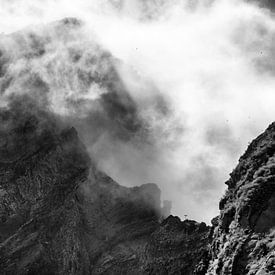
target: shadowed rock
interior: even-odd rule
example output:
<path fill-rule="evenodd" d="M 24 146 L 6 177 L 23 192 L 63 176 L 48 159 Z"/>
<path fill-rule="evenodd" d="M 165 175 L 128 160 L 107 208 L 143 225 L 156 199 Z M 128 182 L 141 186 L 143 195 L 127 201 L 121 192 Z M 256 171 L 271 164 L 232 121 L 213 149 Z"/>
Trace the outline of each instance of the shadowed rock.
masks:
<path fill-rule="evenodd" d="M 96 169 L 79 139 L 76 130 L 65 125 L 54 116 L 35 105 L 26 97 L 13 99 L 8 108 L 0 110 L 1 127 L 0 164 L 0 264 L 1 274 L 144 274 L 193 274 L 207 253 L 209 229 L 206 225 L 190 221 L 181 222 L 179 218 L 172 216 L 160 223 L 161 211 L 160 191 L 156 184 L 145 184 L 139 187 L 128 188 L 120 186 L 109 177 Z"/>
<path fill-rule="evenodd" d="M 212 247 L 212 260 L 207 274 L 274 274 L 275 270 L 275 256 L 274 252 L 275 248 L 274 236 L 275 220 L 275 146 L 275 125 L 274 123 L 269 126 L 267 130 L 253 141 L 249 146 L 244 155 L 240 158 L 239 163 L 232 173 L 230 179 L 226 182 L 228 189 L 220 204 L 221 215 L 214 222 L 215 228 Z"/>

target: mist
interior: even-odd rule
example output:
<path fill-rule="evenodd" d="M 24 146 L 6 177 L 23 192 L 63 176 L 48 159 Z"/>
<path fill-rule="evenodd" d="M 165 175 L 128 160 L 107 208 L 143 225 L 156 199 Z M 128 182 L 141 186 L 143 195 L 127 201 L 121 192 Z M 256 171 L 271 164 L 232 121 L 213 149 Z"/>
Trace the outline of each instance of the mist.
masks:
<path fill-rule="evenodd" d="M 140 185 L 147 182 L 155 182 L 160 186 L 163 198 L 173 201 L 173 214 L 207 222 L 217 214 L 219 198 L 223 195 L 225 188 L 224 182 L 251 140 L 264 130 L 275 119 L 274 99 L 275 70 L 273 62 L 274 54 L 275 23 L 271 10 L 247 2 L 231 0 L 209 1 L 86 1 L 69 1 L 61 0 L 33 1 L 8 0 L 0 3 L 1 60 L 7 65 L 1 74 L 1 106 L 12 95 L 26 93 L 45 105 L 54 113 L 73 124 L 78 130 L 93 159 L 101 169 L 121 184 L 128 186 Z M 66 17 L 73 17 L 79 20 L 69 19 L 60 29 L 57 21 Z"/>

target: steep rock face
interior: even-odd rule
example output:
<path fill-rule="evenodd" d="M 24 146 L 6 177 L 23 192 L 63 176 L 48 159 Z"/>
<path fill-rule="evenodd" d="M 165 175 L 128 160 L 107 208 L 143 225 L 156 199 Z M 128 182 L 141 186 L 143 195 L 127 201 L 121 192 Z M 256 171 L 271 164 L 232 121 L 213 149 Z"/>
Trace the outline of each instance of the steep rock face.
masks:
<path fill-rule="evenodd" d="M 67 45 L 67 40 L 72 41 L 74 30 L 79 31 L 82 22 L 72 19 L 67 19 L 53 25 L 49 30 L 50 36 L 41 37 L 35 32 L 18 33 L 12 36 L 10 42 L 15 51 L 10 56 L 8 50 L 1 47 L 0 60 L 0 92 L 8 98 L 10 105 L 0 111 L 0 274 L 180 274 L 257 274 L 275 274 L 274 248 L 275 176 L 275 124 L 271 125 L 266 132 L 252 142 L 228 181 L 228 190 L 220 203 L 221 215 L 213 220 L 213 228 L 209 228 L 205 224 L 187 220 L 183 222 L 173 215 L 163 220 L 160 197 L 160 191 L 154 183 L 132 188 L 122 187 L 105 174 L 97 170 L 79 139 L 75 129 L 67 126 L 49 112 L 56 98 L 55 91 L 64 92 L 64 83 L 55 78 L 56 61 L 59 57 L 59 48 L 51 42 L 55 36 L 61 37 L 61 44 Z M 108 91 L 90 102 L 97 112 L 89 117 L 95 130 L 99 124 L 117 125 L 110 130 L 116 137 L 120 135 L 127 139 L 138 131 L 142 124 L 137 115 L 136 107 L 120 81 L 114 65 L 115 60 L 97 45 L 88 52 L 73 43 L 65 56 L 60 69 L 62 73 L 68 66 L 73 68 L 68 74 L 69 81 L 75 74 L 82 85 L 74 87 L 75 82 L 71 83 L 73 89 L 79 89 L 79 97 L 69 96 L 66 107 L 78 111 L 78 103 L 83 101 L 93 85 L 102 87 Z M 43 77 L 38 74 L 45 60 L 48 71 Z M 24 91 L 25 96 L 18 96 L 18 87 Z M 55 61 L 44 57 L 50 53 Z M 23 60 L 23 66 L 13 66 Z M 83 69 L 83 64 L 87 65 L 88 71 Z M 165 207 L 169 213 L 169 201 Z M 208 248 L 212 240 L 211 253 Z"/>
<path fill-rule="evenodd" d="M 81 182 L 86 180 L 89 171 L 90 161 L 84 147 L 79 140 L 75 128 L 66 128 L 61 129 L 57 122 L 49 115 L 42 111 L 27 111 L 27 109 L 32 110 L 34 106 L 29 105 L 22 110 L 22 105 L 17 103 L 11 109 L 2 111 L 0 115 L 1 122 L 0 169 L 0 241 L 0 266 L 1 274 L 72 274 L 83 273 L 87 268 L 89 260 L 86 252 L 83 248 L 83 242 L 80 232 L 80 214 L 76 203 L 75 192 Z"/>
<path fill-rule="evenodd" d="M 266 131 L 252 142 L 245 153 L 240 159 L 238 165 L 227 182 L 228 188 L 227 192 L 220 202 L 220 206 L 221 214 L 217 220 L 211 252 L 212 252 L 212 260 L 207 274 L 270 274 L 275 274 L 275 212 L 275 122 L 268 127 Z"/>
<path fill-rule="evenodd" d="M 209 261 L 208 246 L 210 239 L 210 228 L 204 223 L 199 223 L 189 220 L 182 221 L 177 217 L 170 216 L 164 220 L 154 233 L 150 237 L 149 245 L 147 246 L 145 254 L 147 258 L 144 270 L 145 272 L 140 274 L 184 274 L 189 275 L 193 274 L 200 275 L 205 274 Z"/>
<path fill-rule="evenodd" d="M 79 200 L 84 218 L 83 221 L 83 228 L 86 241 L 86 246 L 89 252 L 91 263 L 91 274 L 134 274 L 139 267 L 140 263 L 140 257 L 143 252 L 149 236 L 158 226 L 160 198 L 160 191 L 156 185 L 150 184 L 144 185 L 140 187 L 130 188 L 123 187 L 119 185 L 103 173 L 96 171 L 92 171 L 89 180 L 82 186 L 77 195 Z"/>
<path fill-rule="evenodd" d="M 204 274 L 209 240 L 209 226 L 191 221 L 181 222 L 179 218 L 171 216 L 163 220 L 161 212 L 160 189 L 154 184 L 146 184 L 139 187 L 128 188 L 120 186 L 109 177 L 95 168 L 78 137 L 76 130 L 63 124 L 52 115 L 40 109 L 26 97 L 14 100 L 6 109 L 1 110 L 0 115 L 1 122 L 0 169 L 0 274 L 117 274 Z"/>
<path fill-rule="evenodd" d="M 171 216 L 164 220 L 160 224 L 160 191 L 156 185 L 150 184 L 143 185 L 139 187 L 129 188 L 121 187 L 111 179 L 101 173 L 95 173 L 95 183 L 89 186 L 89 192 L 93 192 L 94 196 L 92 200 L 90 195 L 84 197 L 86 201 L 83 207 L 90 232 L 88 235 L 90 254 L 93 258 L 92 274 L 204 274 L 200 272 L 205 266 L 202 260 L 207 253 L 209 238 L 209 228 L 203 223 L 200 224 L 193 221 L 187 221 L 181 222 L 179 218 Z M 197 273 L 194 272 L 197 267 Z"/>

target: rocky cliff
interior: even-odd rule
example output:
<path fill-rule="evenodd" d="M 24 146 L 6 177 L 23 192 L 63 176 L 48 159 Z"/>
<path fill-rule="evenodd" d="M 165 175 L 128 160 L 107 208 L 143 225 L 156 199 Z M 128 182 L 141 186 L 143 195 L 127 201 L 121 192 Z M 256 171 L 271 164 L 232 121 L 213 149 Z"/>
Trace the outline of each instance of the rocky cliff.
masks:
<path fill-rule="evenodd" d="M 23 96 L 13 100 L 0 111 L 0 237 L 0 274 L 167 274 L 256 274 L 275 274 L 275 215 L 275 124 L 270 125 L 268 129 L 251 143 L 227 182 L 228 190 L 220 202 L 221 215 L 214 219 L 212 229 L 204 224 L 188 220 L 182 221 L 176 217 L 162 217 L 160 191 L 155 184 L 146 184 L 139 187 L 130 188 L 122 187 L 105 174 L 97 169 L 88 155 L 74 128 L 69 127 L 56 116 L 40 108 L 29 97 Z"/>
<path fill-rule="evenodd" d="M 129 188 L 120 186 L 105 174 L 97 170 L 79 139 L 76 130 L 65 125 L 55 117 L 33 105 L 25 96 L 14 101 L 0 112 L 1 125 L 0 164 L 0 274 L 158 274 L 195 274 L 201 274 L 205 268 L 204 257 L 207 253 L 207 247 L 209 240 L 209 228 L 205 224 L 192 221 L 181 221 L 176 217 L 170 216 L 165 220 L 161 215 L 160 191 L 155 184 L 146 184 L 139 187 Z"/>
<path fill-rule="evenodd" d="M 81 130 L 82 136 L 89 136 L 89 142 L 93 144 L 101 134 L 108 135 L 113 138 L 126 141 L 141 134 L 146 137 L 146 123 L 138 116 L 137 107 L 117 73 L 118 61 L 92 39 L 88 39 L 82 26 L 82 22 L 73 18 L 68 18 L 48 25 L 31 28 L 9 35 L 0 35 L 0 94 L 1 98 L 0 123 L 0 274 L 156 274 L 192 274 L 196 271 L 198 275 L 205 270 L 207 261 L 204 259 L 209 241 L 209 228 L 205 224 L 192 221 L 180 221 L 178 217 L 168 216 L 170 203 L 166 202 L 162 209 L 159 188 L 154 184 L 146 184 L 139 187 L 130 188 L 122 187 L 98 169 L 84 147 L 71 123 Z M 79 124 L 79 115 L 85 123 Z"/>
<path fill-rule="evenodd" d="M 89 260 L 87 252 L 83 248 L 85 244 L 81 234 L 81 214 L 76 202 L 76 191 L 79 186 L 88 177 L 90 161 L 84 147 L 79 140 L 75 128 L 60 128 L 57 122 L 48 114 L 27 103 L 25 98 L 24 108 L 20 102 L 13 103 L 10 109 L 1 111 L 0 117 L 1 121 L 0 171 L 0 213 L 1 217 L 0 234 L 0 274 L 63 274 L 84 273 L 87 269 Z"/>
<path fill-rule="evenodd" d="M 228 189 L 225 195 L 221 200 L 219 205 L 221 212 L 220 216 L 214 220 L 215 226 L 212 247 L 211 245 L 212 260 L 207 274 L 247 274 L 252 275 L 275 274 L 275 125 L 274 123 L 269 126 L 267 130 L 252 142 L 245 153 L 240 159 L 238 165 L 230 175 L 230 179 L 226 182 Z"/>
<path fill-rule="evenodd" d="M 214 219 L 211 228 L 202 223 L 188 220 L 182 221 L 177 217 L 169 216 L 169 201 L 162 209 L 159 188 L 153 183 L 131 188 L 121 186 L 97 168 L 93 160 L 80 140 L 77 131 L 68 124 L 67 111 L 85 116 L 88 109 L 96 110 L 87 116 L 85 127 L 78 125 L 82 132 L 88 127 L 94 141 L 108 128 L 110 137 L 127 140 L 140 134 L 147 135 L 144 121 L 138 116 L 137 107 L 118 76 L 114 58 L 97 44 L 85 40 L 75 43 L 75 38 L 80 39 L 81 22 L 74 19 L 66 19 L 43 29 L 43 36 L 39 35 L 39 30 L 33 30 L 2 37 L 0 45 L 0 89 L 1 99 L 0 120 L 0 275 L 34 274 L 67 274 L 175 274 L 194 275 L 213 274 L 252 275 L 275 274 L 275 124 L 270 125 L 268 129 L 251 143 L 227 182 L 228 190 L 220 202 L 220 215 Z M 91 94 L 91 87 L 100 93 Z M 64 76 L 67 81 L 59 81 Z M 73 89 L 77 94 L 69 93 Z"/>

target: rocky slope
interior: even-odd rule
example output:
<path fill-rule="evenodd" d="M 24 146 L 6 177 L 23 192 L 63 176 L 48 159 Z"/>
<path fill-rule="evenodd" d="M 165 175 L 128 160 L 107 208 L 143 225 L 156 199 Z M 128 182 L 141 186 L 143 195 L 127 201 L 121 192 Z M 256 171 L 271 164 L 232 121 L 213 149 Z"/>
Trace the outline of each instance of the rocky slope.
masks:
<path fill-rule="evenodd" d="M 127 188 L 119 185 L 106 175 L 95 168 L 79 138 L 74 128 L 69 128 L 52 115 L 34 106 L 24 97 L 12 102 L 9 107 L 0 111 L 1 126 L 0 163 L 0 270 L 1 274 L 162 274 L 195 274 L 201 274 L 205 268 L 204 257 L 207 253 L 207 247 L 209 240 L 209 228 L 203 223 L 199 224 L 193 221 L 181 221 L 176 217 L 170 216 L 164 220 L 161 216 L 160 191 L 155 184 L 147 184 L 139 187 Z"/>
<path fill-rule="evenodd" d="M 146 123 L 138 114 L 138 107 L 133 101 L 118 74 L 119 62 L 91 38 L 87 38 L 82 22 L 73 18 L 69 18 L 51 24 L 28 29 L 9 35 L 0 35 L 0 87 L 1 105 L 5 106 L 0 111 L 0 274 L 179 274 L 191 274 L 204 272 L 207 262 L 204 258 L 209 241 L 209 226 L 192 221 L 181 221 L 175 216 L 164 220 L 163 214 L 168 215 L 167 209 L 161 209 L 160 190 L 155 184 L 147 184 L 133 188 L 122 187 L 96 168 L 79 139 L 76 130 L 67 125 L 66 121 L 72 123 L 81 131 L 82 137 L 89 137 L 89 142 L 93 144 L 101 134 L 108 135 L 114 140 L 127 141 L 140 135 L 146 140 Z M 161 99 L 157 113 L 165 108 Z M 149 102 L 150 109 L 154 103 Z"/>
<path fill-rule="evenodd" d="M 139 187 L 130 188 L 122 187 L 96 168 L 79 139 L 76 130 L 67 126 L 55 116 L 38 107 L 28 97 L 23 97 L 12 100 L 7 108 L 2 108 L 0 114 L 0 244 L 0 274 L 202 274 L 256 274 L 275 274 L 275 206 L 275 124 L 270 125 L 268 129 L 251 143 L 227 182 L 228 190 L 220 202 L 221 215 L 213 220 L 213 229 L 202 223 L 188 220 L 184 221 L 172 216 L 163 219 L 160 198 L 160 191 L 155 184 L 146 184 Z"/>
<path fill-rule="evenodd" d="M 206 253 L 209 240 L 209 228 L 203 223 L 200 224 L 193 221 L 182 221 L 177 217 L 170 216 L 161 222 L 160 191 L 156 185 L 152 184 L 146 184 L 139 187 L 129 188 L 121 187 L 106 175 L 96 172 L 94 183 L 89 187 L 88 196 L 86 187 L 85 192 L 83 210 L 85 213 L 85 220 L 89 231 L 86 236 L 89 241 L 89 249 L 93 264 L 91 270 L 91 274 L 192 274 L 197 267 L 198 273 L 206 267 L 200 263 Z"/>
<path fill-rule="evenodd" d="M 212 260 L 207 274 L 247 274 L 252 275 L 275 274 L 275 122 L 268 127 L 266 131 L 252 142 L 245 153 L 240 159 L 238 165 L 227 182 L 228 188 L 227 192 L 220 202 L 221 215 L 213 222 L 216 225 L 211 250 L 212 256 Z"/>
<path fill-rule="evenodd" d="M 84 273 L 87 269 L 89 259 L 87 253 L 83 247 L 84 241 L 81 237 L 81 217 L 76 202 L 75 192 L 81 182 L 85 181 L 89 172 L 89 165 L 90 161 L 84 147 L 78 139 L 76 131 L 72 128 L 59 129 L 59 125 L 54 121 L 50 115 L 25 102 L 24 108 L 21 103 L 14 103 L 10 110 L 2 110 L 0 115 L 1 121 L 0 174 L 0 208 L 1 221 L 0 230 L 0 274 L 53 274 L 57 273 L 62 274 Z M 27 110 L 37 109 L 35 113 Z"/>
<path fill-rule="evenodd" d="M 83 134 L 88 126 L 93 141 L 108 128 L 110 137 L 127 140 L 140 134 L 146 135 L 146 126 L 138 115 L 137 107 L 118 76 L 115 59 L 98 45 L 85 40 L 75 43 L 75 38 L 81 39 L 81 22 L 74 19 L 65 19 L 44 29 L 41 37 L 38 30 L 22 32 L 0 38 L 0 93 L 7 106 L 0 109 L 0 275 L 23 274 L 186 274 L 213 274 L 252 275 L 275 274 L 275 124 L 271 125 L 266 131 L 251 143 L 227 182 L 228 190 L 220 202 L 220 215 L 213 220 L 213 228 L 190 220 L 181 221 L 178 217 L 169 216 L 161 207 L 160 190 L 154 183 L 132 188 L 122 187 L 97 168 L 79 138 L 76 130 L 63 121 L 70 121 L 66 115 L 67 110 L 86 116 L 88 108 L 96 111 L 88 114 L 85 126 L 77 125 Z M 101 90 L 98 94 L 90 94 L 92 86 L 93 91 Z M 74 90 L 76 95 L 67 91 Z M 66 81 L 60 81 L 63 76 Z"/>

